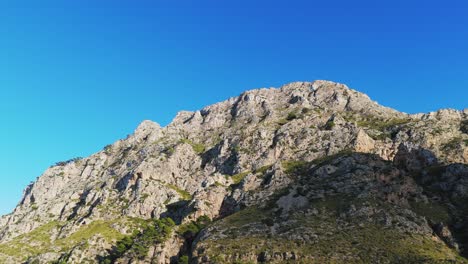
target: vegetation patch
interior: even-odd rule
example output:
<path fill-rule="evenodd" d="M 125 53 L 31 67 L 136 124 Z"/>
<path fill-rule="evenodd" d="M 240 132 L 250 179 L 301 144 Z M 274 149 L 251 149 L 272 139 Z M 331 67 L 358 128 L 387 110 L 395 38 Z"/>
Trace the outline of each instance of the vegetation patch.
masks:
<path fill-rule="evenodd" d="M 113 226 L 117 221 L 107 221 L 97 220 L 99 221 L 94 221 L 87 225 L 83 226 L 77 231 L 64 239 L 60 239 L 55 242 L 56 245 L 59 245 L 66 249 L 73 245 L 80 243 L 89 239 L 96 235 L 102 236 L 107 242 L 111 242 L 114 240 L 121 239 L 124 235 L 117 231 Z"/>
<path fill-rule="evenodd" d="M 287 121 L 291 121 L 297 118 L 298 118 L 298 116 L 296 112 L 292 111 L 293 112 L 289 112 L 286 118 Z"/>
<path fill-rule="evenodd" d="M 178 142 L 191 145 L 193 150 L 199 155 L 204 153 L 206 149 L 206 148 L 203 144 L 195 143 L 188 139 L 182 139 Z"/>
<path fill-rule="evenodd" d="M 162 219 L 153 219 L 143 222 L 141 227 L 141 231 L 135 231 L 132 235 L 124 237 L 116 243 L 115 247 L 111 250 L 107 256 L 101 258 L 100 263 L 105 264 L 114 263 L 116 259 L 120 258 L 124 255 L 140 259 L 144 259 L 148 254 L 149 247 L 158 244 L 165 242 L 171 236 L 175 224 L 173 220 L 169 218 L 164 218 Z"/>
<path fill-rule="evenodd" d="M 354 226 L 354 222 L 345 223 L 337 221 L 340 209 L 350 204 L 350 197 L 338 196 L 312 202 L 314 208 L 320 209 L 320 214 L 313 216 L 306 216 L 302 213 L 293 214 L 289 216 L 288 221 L 277 221 L 271 214 L 271 210 L 263 210 L 256 208 L 247 208 L 215 223 L 215 230 L 220 230 L 224 233 L 229 232 L 230 236 L 223 236 L 199 242 L 201 246 L 206 249 L 204 253 L 215 263 L 237 263 L 236 256 L 248 256 L 253 254 L 258 257 L 267 252 L 271 255 L 281 255 L 287 252 L 293 253 L 298 257 L 290 263 L 329 263 L 468 263 L 462 258 L 457 253 L 439 240 L 433 240 L 430 235 L 411 234 L 400 231 L 371 222 L 359 222 L 359 226 Z M 268 226 L 273 225 L 279 223 L 274 235 L 269 232 Z M 309 238 L 303 238 L 299 235 L 291 238 L 290 234 L 307 234 Z M 262 229 L 259 224 L 266 226 Z M 363 201 L 354 200 L 358 203 Z"/>
<path fill-rule="evenodd" d="M 216 223 L 222 227 L 231 229 L 234 228 L 239 228 L 245 226 L 245 225 L 259 222 L 265 215 L 270 213 L 266 210 L 263 210 L 256 207 L 248 207 L 236 213 L 226 217 L 223 219 L 217 222 Z"/>
<path fill-rule="evenodd" d="M 251 173 L 250 171 L 246 171 L 246 172 L 239 173 L 231 176 L 230 177 L 233 181 L 234 185 L 236 185 L 240 183 L 247 175 Z"/>
<path fill-rule="evenodd" d="M 333 120 L 328 120 L 330 121 L 326 121 L 328 122 L 326 123 L 324 128 L 326 129 L 324 130 L 332 130 L 335 126 L 335 124 Z"/>
<path fill-rule="evenodd" d="M 54 221 L 41 226 L 26 234 L 21 235 L 6 243 L 0 244 L 0 253 L 17 259 L 26 260 L 30 256 L 38 255 L 51 249 L 51 241 L 50 237 L 53 230 L 60 226 L 60 222 Z"/>
<path fill-rule="evenodd" d="M 364 127 L 381 131 L 384 131 L 392 127 L 399 126 L 400 126 L 408 123 L 412 121 L 409 119 L 404 119 L 396 118 L 385 120 L 374 117 L 368 117 L 365 119 L 357 121 L 358 126 Z"/>
<path fill-rule="evenodd" d="M 105 153 L 109 155 L 110 153 L 111 155 L 112 149 L 112 145 L 108 144 L 110 145 L 106 145 L 103 149 Z"/>
<path fill-rule="evenodd" d="M 164 153 L 166 153 L 166 155 L 172 155 L 175 151 L 175 150 L 173 146 L 168 146 L 170 147 L 166 147 L 164 150 Z"/>
<path fill-rule="evenodd" d="M 63 166 L 73 163 L 81 161 L 84 158 L 80 157 L 76 157 L 65 161 L 61 161 L 54 164 L 53 166 Z"/>
<path fill-rule="evenodd" d="M 345 149 L 335 154 L 327 156 L 324 156 L 316 159 L 311 162 L 313 164 L 319 165 L 328 163 L 336 159 L 341 157 L 350 155 L 354 153 L 353 150 Z"/>
<path fill-rule="evenodd" d="M 254 170 L 253 173 L 255 174 L 259 174 L 263 175 L 274 166 L 272 165 L 266 165 L 264 166 L 263 166 L 259 168 Z"/>
<path fill-rule="evenodd" d="M 286 119 L 281 119 L 277 121 L 277 124 L 281 126 L 282 126 L 288 123 L 289 121 Z"/>
<path fill-rule="evenodd" d="M 338 153 L 328 156 L 324 156 L 316 159 L 310 162 L 304 161 L 299 161 L 295 160 L 287 161 L 282 162 L 282 166 L 285 172 L 286 173 L 292 175 L 302 175 L 306 173 L 310 169 L 312 165 L 323 165 L 332 161 L 340 157 L 350 155 L 355 152 L 351 150 L 343 150 Z"/>
<path fill-rule="evenodd" d="M 448 223 L 450 219 L 450 216 L 447 208 L 439 204 L 432 202 L 425 203 L 423 202 L 410 202 L 411 207 L 413 211 L 417 213 L 417 214 L 425 217 L 429 220 L 434 223 Z"/>
<path fill-rule="evenodd" d="M 28 233 L 19 236 L 6 243 L 0 245 L 0 254 L 12 257 L 12 258 L 24 261 L 30 257 L 49 252 L 62 252 L 70 250 L 73 247 L 86 241 L 96 235 L 103 237 L 106 241 L 110 243 L 125 236 L 112 227 L 112 226 L 119 221 L 100 221 L 102 220 L 92 222 L 88 225 L 82 226 L 79 230 L 67 237 L 53 241 L 51 239 L 53 233 L 57 230 L 64 226 L 65 223 L 54 221 L 50 222 L 35 229 Z"/>
<path fill-rule="evenodd" d="M 305 161 L 296 161 L 292 160 L 290 161 L 286 161 L 282 162 L 282 166 L 286 174 L 295 175 L 297 175 L 302 174 L 306 172 L 310 165 L 310 163 Z"/>
<path fill-rule="evenodd" d="M 189 257 L 186 255 L 184 255 L 179 258 L 179 262 L 177 263 L 182 264 L 189 264 Z"/>
<path fill-rule="evenodd" d="M 167 187 L 177 192 L 182 199 L 183 200 L 188 200 L 186 201 L 192 200 L 192 196 L 188 191 L 181 189 L 175 185 L 171 184 L 166 184 L 166 188 Z"/>
<path fill-rule="evenodd" d="M 407 235 L 379 226 L 369 225 L 358 229 L 339 232 L 326 236 L 321 236 L 315 243 L 307 243 L 298 239 L 289 239 L 282 237 L 276 237 L 272 239 L 264 235 L 255 235 L 232 238 L 225 238 L 209 241 L 206 246 L 208 250 L 207 255 L 217 263 L 236 263 L 232 260 L 233 256 L 246 255 L 254 253 L 258 256 L 265 252 L 275 255 L 287 252 L 292 252 L 297 256 L 296 263 L 302 261 L 306 263 L 467 263 L 465 259 L 459 257 L 455 251 L 449 248 L 442 242 L 420 235 Z"/>
<path fill-rule="evenodd" d="M 209 217 L 205 216 L 200 216 L 196 221 L 192 221 L 188 223 L 179 226 L 178 230 L 177 228 L 177 233 L 187 239 L 190 238 L 195 238 L 197 234 L 209 224 L 211 223 L 211 219 Z"/>

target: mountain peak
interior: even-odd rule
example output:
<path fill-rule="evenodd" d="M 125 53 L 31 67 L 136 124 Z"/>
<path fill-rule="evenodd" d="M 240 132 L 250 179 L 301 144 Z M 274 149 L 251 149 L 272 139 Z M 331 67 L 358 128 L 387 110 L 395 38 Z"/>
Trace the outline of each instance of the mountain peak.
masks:
<path fill-rule="evenodd" d="M 261 262 L 282 263 L 290 261 L 345 262 L 466 262 L 459 253 L 466 252 L 466 208 L 468 164 L 468 122 L 466 112 L 443 110 L 423 116 L 408 115 L 377 104 L 366 95 L 338 83 L 320 80 L 312 82 L 292 82 L 279 88 L 255 89 L 194 112 L 182 111 L 165 128 L 150 120 L 143 121 L 132 135 L 87 158 L 71 160 L 50 168 L 27 188 L 21 201 L 12 213 L 0 218 L 0 263 L 98 263 L 166 263 L 189 260 L 194 263 L 210 263 Z"/>

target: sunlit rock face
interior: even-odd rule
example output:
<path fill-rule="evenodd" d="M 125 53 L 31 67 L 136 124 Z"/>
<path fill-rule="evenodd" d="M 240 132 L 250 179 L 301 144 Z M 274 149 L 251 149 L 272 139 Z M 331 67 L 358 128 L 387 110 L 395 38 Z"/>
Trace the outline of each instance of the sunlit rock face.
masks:
<path fill-rule="evenodd" d="M 464 263 L 468 244 L 468 191 L 468 111 L 442 110 L 433 113 L 409 115 L 377 104 L 366 95 L 340 84 L 328 81 L 290 83 L 279 88 L 256 89 L 194 112 L 181 111 L 166 128 L 151 121 L 143 121 L 133 134 L 108 146 L 90 157 L 57 163 L 25 189 L 23 197 L 13 212 L 0 218 L 0 263 L 186 263 L 292 262 L 319 263 L 334 261 L 339 263 L 446 262 Z"/>

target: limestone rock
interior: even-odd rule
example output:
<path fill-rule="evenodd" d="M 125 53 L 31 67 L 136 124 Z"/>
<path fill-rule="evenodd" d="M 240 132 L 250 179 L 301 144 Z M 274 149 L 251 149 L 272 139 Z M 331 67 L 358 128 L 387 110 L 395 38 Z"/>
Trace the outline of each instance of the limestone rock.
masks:
<path fill-rule="evenodd" d="M 466 218 L 468 143 L 468 111 L 442 110 L 433 113 L 409 115 L 380 105 L 365 95 L 342 84 L 320 80 L 312 82 L 294 82 L 281 87 L 256 89 L 194 112 L 181 111 L 168 126 L 163 127 L 151 121 L 143 121 L 131 135 L 108 146 L 87 158 L 59 162 L 45 171 L 37 180 L 25 189 L 23 197 L 13 212 L 0 218 L 0 263 L 46 263 L 56 261 L 71 263 L 173 263 L 184 260 L 196 263 L 272 262 L 301 261 L 306 263 L 341 262 L 363 262 L 378 263 L 423 261 L 467 263 L 453 248 L 458 248 L 461 253 L 467 252 L 468 222 Z M 168 216 L 176 223 L 174 227 L 167 220 Z M 437 254 L 429 254 L 426 250 L 437 250 Z M 406 250 L 396 251 L 395 244 Z M 377 237 L 374 244 L 367 243 Z M 328 246 L 337 250 L 325 250 Z"/>

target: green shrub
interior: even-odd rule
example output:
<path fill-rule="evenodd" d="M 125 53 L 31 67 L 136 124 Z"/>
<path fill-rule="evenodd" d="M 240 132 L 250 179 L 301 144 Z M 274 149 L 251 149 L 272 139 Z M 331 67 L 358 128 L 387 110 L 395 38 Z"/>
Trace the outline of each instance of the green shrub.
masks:
<path fill-rule="evenodd" d="M 55 166 L 63 166 L 68 165 L 68 164 L 77 162 L 83 159 L 82 157 L 77 157 L 64 161 L 62 161 L 55 163 L 54 167 Z"/>
<path fill-rule="evenodd" d="M 359 120 L 357 123 L 358 126 L 370 128 L 370 129 L 374 129 L 380 131 L 385 131 L 390 128 L 393 127 L 403 125 L 408 123 L 412 120 L 408 119 L 405 119 L 395 118 L 387 120 L 383 120 L 372 116 L 364 120 Z"/>
<path fill-rule="evenodd" d="M 179 260 L 179 264 L 187 264 L 189 263 L 189 259 L 187 255 L 184 255 L 180 257 Z"/>
<path fill-rule="evenodd" d="M 203 144 L 195 143 L 188 139 L 182 139 L 178 142 L 191 145 L 193 150 L 198 154 L 201 154 L 205 152 L 206 148 Z"/>
<path fill-rule="evenodd" d="M 282 162 L 282 166 L 286 174 L 300 174 L 306 171 L 308 167 L 309 163 L 305 161 L 297 161 L 291 160 L 293 161 L 286 161 Z"/>
<path fill-rule="evenodd" d="M 286 120 L 290 121 L 295 119 L 297 118 L 297 114 L 295 112 L 292 112 L 288 113 L 288 114 L 286 118 Z"/>
<path fill-rule="evenodd" d="M 154 219 L 142 222 L 141 225 L 142 231 L 138 232 L 134 232 L 134 234 L 125 237 L 118 241 L 113 251 L 107 256 L 102 259 L 99 263 L 113 263 L 117 259 L 128 253 L 129 255 L 143 260 L 147 255 L 150 246 L 165 242 L 170 236 L 175 225 L 174 221 L 169 218 L 164 218 L 162 219 Z"/>
<path fill-rule="evenodd" d="M 163 151 L 168 155 L 172 155 L 175 151 L 174 147 L 172 146 L 168 147 Z"/>
<path fill-rule="evenodd" d="M 203 229 L 208 225 L 211 223 L 211 219 L 209 217 L 205 216 L 200 216 L 196 221 L 192 221 L 188 223 L 184 224 L 180 226 L 179 227 L 177 231 L 178 234 L 181 235 L 186 238 L 193 238 Z"/>
<path fill-rule="evenodd" d="M 106 154 L 110 154 L 112 150 L 112 145 L 110 144 L 108 145 L 106 145 L 103 149 Z"/>
<path fill-rule="evenodd" d="M 317 165 L 327 163 L 332 161 L 337 158 L 344 156 L 350 155 L 354 152 L 353 151 L 349 149 L 345 149 L 335 154 L 328 156 L 324 156 L 316 159 L 311 162 L 312 164 L 316 164 Z"/>
<path fill-rule="evenodd" d="M 281 126 L 282 126 L 288 123 L 288 120 L 286 119 L 282 119 L 278 120 L 277 124 Z"/>
<path fill-rule="evenodd" d="M 262 174 L 262 175 L 266 173 L 267 171 L 271 169 L 273 165 L 266 165 L 254 170 L 253 173 L 256 174 Z"/>
<path fill-rule="evenodd" d="M 332 130 L 335 126 L 335 125 L 334 121 L 330 120 L 325 124 L 325 130 Z"/>
<path fill-rule="evenodd" d="M 180 189 L 180 188 L 175 185 L 171 184 L 166 184 L 166 187 L 170 187 L 168 188 L 172 189 L 177 192 L 182 199 L 183 200 L 191 200 L 192 198 L 192 196 L 188 191 Z"/>
<path fill-rule="evenodd" d="M 251 171 L 248 171 L 244 172 L 237 174 L 231 176 L 232 181 L 233 179 L 234 184 L 239 184 L 250 172 Z"/>

